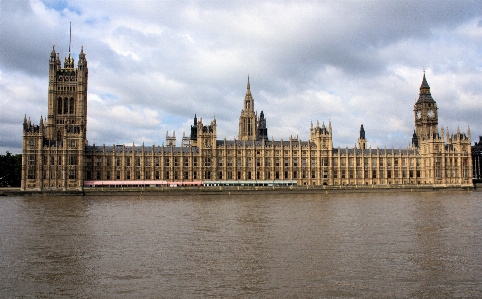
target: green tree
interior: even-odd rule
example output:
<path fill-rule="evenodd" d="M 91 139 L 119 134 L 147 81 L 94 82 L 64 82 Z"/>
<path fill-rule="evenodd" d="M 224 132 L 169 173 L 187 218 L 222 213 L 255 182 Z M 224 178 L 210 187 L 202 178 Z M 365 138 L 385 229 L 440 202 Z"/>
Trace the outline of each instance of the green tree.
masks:
<path fill-rule="evenodd" d="M 22 158 L 21 154 L 13 155 L 7 151 L 5 155 L 0 155 L 0 187 L 5 187 L 9 186 L 14 187 L 20 187 L 21 183 L 21 168 Z"/>

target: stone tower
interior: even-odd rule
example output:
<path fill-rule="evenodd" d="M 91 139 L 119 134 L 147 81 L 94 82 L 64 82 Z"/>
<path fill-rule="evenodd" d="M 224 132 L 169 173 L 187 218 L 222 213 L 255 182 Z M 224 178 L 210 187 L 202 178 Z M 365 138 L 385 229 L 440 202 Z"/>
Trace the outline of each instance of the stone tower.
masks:
<path fill-rule="evenodd" d="M 437 105 L 431 95 L 430 88 L 426 79 L 425 73 L 424 71 L 423 80 L 420 89 L 419 97 L 417 101 L 414 106 L 415 128 L 415 134 L 414 138 L 418 138 L 418 142 L 419 141 L 429 138 L 429 135 L 434 133 L 438 131 L 438 118 Z"/>
<path fill-rule="evenodd" d="M 77 67 L 75 67 L 73 58 L 70 53 L 70 49 L 62 67 L 58 54 L 53 46 L 49 61 L 48 110 L 47 120 L 41 118 L 38 127 L 25 117 L 23 126 L 22 173 L 22 190 L 31 189 L 41 190 L 46 189 L 75 190 L 82 190 L 84 175 L 84 151 L 87 144 L 87 92 L 88 72 L 87 61 L 82 47 L 79 56 Z"/>
<path fill-rule="evenodd" d="M 257 125 L 257 140 L 262 141 L 267 141 L 268 139 L 268 131 L 266 122 L 266 118 L 264 117 L 264 113 L 265 112 L 261 111 Z"/>
<path fill-rule="evenodd" d="M 257 117 L 256 113 L 254 109 L 254 101 L 251 93 L 250 88 L 249 76 L 248 75 L 247 89 L 244 101 L 244 105 L 239 119 L 239 132 L 238 139 L 241 140 L 253 140 L 253 141 L 257 139 Z"/>
<path fill-rule="evenodd" d="M 359 134 L 358 145 L 359 149 L 365 150 L 366 148 L 366 144 L 365 131 L 362 123 L 361 125 Z"/>

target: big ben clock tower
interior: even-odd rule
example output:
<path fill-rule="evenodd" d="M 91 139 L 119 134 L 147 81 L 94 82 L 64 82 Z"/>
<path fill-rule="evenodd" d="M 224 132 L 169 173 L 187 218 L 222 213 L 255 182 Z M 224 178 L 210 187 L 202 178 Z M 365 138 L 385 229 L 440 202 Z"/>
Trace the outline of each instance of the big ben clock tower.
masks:
<path fill-rule="evenodd" d="M 424 71 L 423 80 L 420 89 L 419 97 L 417 101 L 414 106 L 415 128 L 415 132 L 419 140 L 425 140 L 431 132 L 433 133 L 437 132 L 438 120 L 437 106 L 434 100 L 431 95 L 430 88 L 426 79 Z"/>

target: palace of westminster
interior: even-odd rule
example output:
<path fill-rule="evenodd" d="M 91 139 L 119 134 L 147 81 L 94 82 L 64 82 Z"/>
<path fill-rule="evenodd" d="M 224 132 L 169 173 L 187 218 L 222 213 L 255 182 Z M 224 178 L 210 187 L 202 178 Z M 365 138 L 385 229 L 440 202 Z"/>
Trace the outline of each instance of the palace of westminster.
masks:
<path fill-rule="evenodd" d="M 239 120 L 239 137 L 233 140 L 217 139 L 215 118 L 208 124 L 204 124 L 202 119 L 195 116 L 189 135 L 182 138 L 181 146 L 176 146 L 175 136 L 166 136 L 166 144 L 160 146 L 128 145 L 89 145 L 87 139 L 87 104 L 88 70 L 86 57 L 82 47 L 76 68 L 69 52 L 62 67 L 59 55 L 53 47 L 49 62 L 48 117 L 35 126 L 26 116 L 23 123 L 22 166 L 21 190 L 83 190 L 84 186 L 95 186 L 97 181 L 105 185 L 120 186 L 127 185 L 158 186 L 173 183 L 183 185 L 212 182 L 228 185 L 250 182 L 260 185 L 288 182 L 294 185 L 425 185 L 436 187 L 457 186 L 472 186 L 472 162 L 470 128 L 465 135 L 458 129 L 453 133 L 438 127 L 438 110 L 424 74 L 417 101 L 413 111 L 415 128 L 411 145 L 405 149 L 368 149 L 363 124 L 360 129 L 358 145 L 353 148 L 335 148 L 332 141 L 333 132 L 331 123 L 311 125 L 309 141 L 302 141 L 298 139 L 280 140 L 268 139 L 267 126 L 263 111 L 258 115 L 255 110 L 249 80 Z"/>

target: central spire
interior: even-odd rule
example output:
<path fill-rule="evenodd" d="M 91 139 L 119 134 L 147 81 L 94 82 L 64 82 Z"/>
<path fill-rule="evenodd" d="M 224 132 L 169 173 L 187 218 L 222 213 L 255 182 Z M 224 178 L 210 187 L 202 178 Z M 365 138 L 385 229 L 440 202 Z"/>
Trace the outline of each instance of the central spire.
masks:
<path fill-rule="evenodd" d="M 256 140 L 257 126 L 257 117 L 256 113 L 254 109 L 254 101 L 250 90 L 250 86 L 249 75 L 248 76 L 247 87 L 246 94 L 244 99 L 244 103 L 239 122 L 239 131 L 238 140 Z"/>

